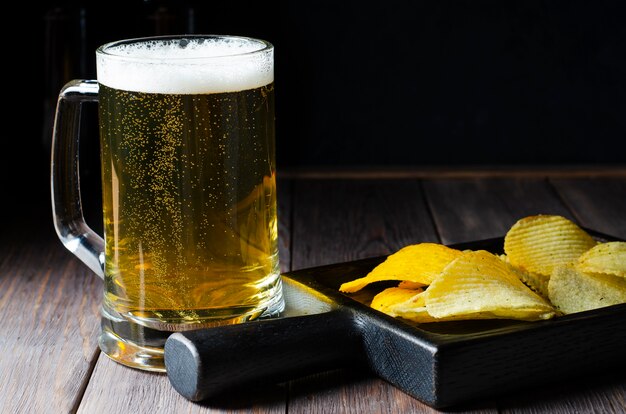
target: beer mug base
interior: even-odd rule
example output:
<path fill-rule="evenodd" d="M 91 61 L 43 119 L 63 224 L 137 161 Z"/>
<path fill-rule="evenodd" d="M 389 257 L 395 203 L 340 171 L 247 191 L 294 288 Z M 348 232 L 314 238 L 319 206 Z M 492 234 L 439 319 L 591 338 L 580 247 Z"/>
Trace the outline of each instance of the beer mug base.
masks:
<path fill-rule="evenodd" d="M 164 357 L 164 352 L 162 347 L 143 346 L 133 341 L 119 336 L 108 327 L 109 321 L 104 318 L 102 320 L 102 330 L 99 339 L 99 347 L 104 354 L 114 361 L 130 367 L 148 371 L 161 372 L 165 372 Z M 164 343 L 170 333 L 154 331 L 159 333 L 161 337 L 159 341 Z"/>
<path fill-rule="evenodd" d="M 190 323 L 182 323 L 178 320 L 161 321 L 151 320 L 143 320 L 122 315 L 106 306 L 102 306 L 101 331 L 99 339 L 99 346 L 102 352 L 114 361 L 130 367 L 148 371 L 165 372 L 164 355 L 163 348 L 168 337 L 175 332 L 199 329 L 241 323 L 257 319 L 262 319 L 280 316 L 285 307 L 280 278 L 279 277 L 271 295 L 262 307 L 249 308 L 243 313 L 233 309 L 227 318 L 224 311 Z"/>

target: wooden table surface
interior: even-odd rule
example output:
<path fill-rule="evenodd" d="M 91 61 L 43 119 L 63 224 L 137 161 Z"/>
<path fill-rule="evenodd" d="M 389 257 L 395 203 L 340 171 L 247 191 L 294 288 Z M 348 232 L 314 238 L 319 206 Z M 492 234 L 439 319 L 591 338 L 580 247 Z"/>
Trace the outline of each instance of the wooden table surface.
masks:
<path fill-rule="evenodd" d="M 165 375 L 142 372 L 116 364 L 99 352 L 97 345 L 102 282 L 64 248 L 53 233 L 50 215 L 38 213 L 22 224 L 11 227 L 0 238 L 0 413 L 205 413 L 222 412 L 303 413 L 420 413 L 436 411 L 364 371 L 338 370 L 296 380 L 201 405 L 186 401 L 171 388 Z M 603 169 L 530 171 L 505 170 L 453 171 L 416 171 L 318 173 L 283 175 L 279 182 L 280 250 L 283 271 L 388 254 L 408 244 L 424 241 L 451 243 L 501 236 L 520 217 L 539 213 L 563 215 L 587 227 L 626 239 L 626 173 L 623 166 Z M 524 390 L 452 409 L 456 412 L 557 413 L 626 412 L 626 372 L 609 372 L 595 377 L 575 378 L 552 386 Z"/>

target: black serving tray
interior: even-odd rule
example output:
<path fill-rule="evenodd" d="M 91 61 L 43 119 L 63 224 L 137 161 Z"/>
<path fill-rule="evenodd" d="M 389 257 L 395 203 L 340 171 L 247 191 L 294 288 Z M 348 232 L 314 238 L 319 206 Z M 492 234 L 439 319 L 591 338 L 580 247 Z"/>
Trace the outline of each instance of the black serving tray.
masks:
<path fill-rule="evenodd" d="M 173 335 L 166 345 L 165 356 L 168 375 L 173 386 L 186 397 L 193 400 L 209 398 L 223 392 L 261 382 L 273 381 L 278 382 L 315 372 L 343 366 L 366 366 L 377 375 L 412 396 L 433 407 L 439 408 L 599 371 L 626 366 L 626 304 L 557 317 L 548 321 L 479 320 L 420 324 L 388 316 L 369 307 L 373 295 L 395 283 L 377 282 L 354 294 L 342 294 L 337 290 L 342 283 L 364 276 L 386 258 L 378 257 L 289 272 L 283 275 L 286 309 L 281 318 Z M 460 249 L 485 250 L 500 254 L 503 247 L 503 237 L 449 246 Z M 619 239 L 587 229 L 597 240 L 610 241 Z"/>

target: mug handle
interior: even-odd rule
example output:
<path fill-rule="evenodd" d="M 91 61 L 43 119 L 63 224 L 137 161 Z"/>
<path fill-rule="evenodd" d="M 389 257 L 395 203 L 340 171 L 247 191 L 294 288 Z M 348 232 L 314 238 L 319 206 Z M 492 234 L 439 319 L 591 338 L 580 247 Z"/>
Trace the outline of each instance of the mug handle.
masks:
<path fill-rule="evenodd" d="M 53 218 L 55 229 L 59 238 L 67 249 L 76 256 L 100 277 L 104 279 L 104 240 L 86 224 L 83 213 L 80 193 L 79 162 L 79 135 L 81 111 L 83 102 L 97 102 L 99 87 L 96 80 L 72 80 L 62 88 L 58 99 L 53 130 L 51 164 L 51 189 Z"/>

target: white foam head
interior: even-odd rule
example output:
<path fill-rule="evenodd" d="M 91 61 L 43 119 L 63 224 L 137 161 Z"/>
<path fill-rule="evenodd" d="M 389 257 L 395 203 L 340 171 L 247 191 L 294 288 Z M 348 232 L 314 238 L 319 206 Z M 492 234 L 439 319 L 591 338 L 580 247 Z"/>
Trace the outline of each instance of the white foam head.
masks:
<path fill-rule="evenodd" d="M 99 48 L 97 52 L 97 76 L 99 83 L 117 89 L 137 92 L 175 94 L 198 94 L 232 92 L 257 88 L 274 81 L 273 48 L 269 43 L 251 38 L 210 36 L 204 37 L 183 37 L 143 39 L 110 43 Z"/>

